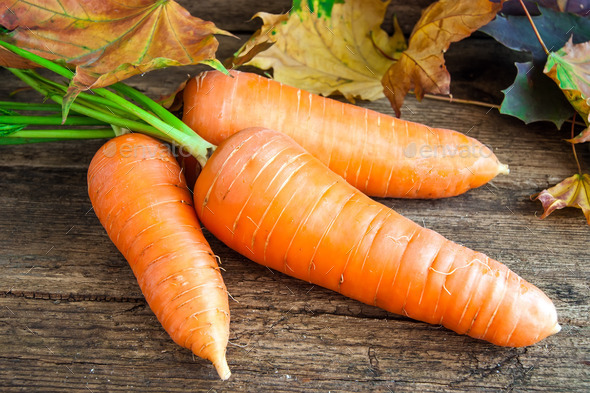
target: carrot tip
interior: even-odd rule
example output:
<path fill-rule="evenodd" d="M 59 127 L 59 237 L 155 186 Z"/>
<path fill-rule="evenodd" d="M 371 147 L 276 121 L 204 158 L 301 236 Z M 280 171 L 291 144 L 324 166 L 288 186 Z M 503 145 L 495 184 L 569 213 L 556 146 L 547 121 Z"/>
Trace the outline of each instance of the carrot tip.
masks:
<path fill-rule="evenodd" d="M 505 164 L 499 163 L 498 170 L 498 174 L 506 174 L 506 175 L 510 173 L 510 171 L 509 166 Z"/>
<path fill-rule="evenodd" d="M 214 365 L 219 376 L 222 380 L 226 380 L 231 376 L 231 372 L 229 368 L 228 364 L 224 355 L 222 359 L 218 362 L 214 362 Z"/>

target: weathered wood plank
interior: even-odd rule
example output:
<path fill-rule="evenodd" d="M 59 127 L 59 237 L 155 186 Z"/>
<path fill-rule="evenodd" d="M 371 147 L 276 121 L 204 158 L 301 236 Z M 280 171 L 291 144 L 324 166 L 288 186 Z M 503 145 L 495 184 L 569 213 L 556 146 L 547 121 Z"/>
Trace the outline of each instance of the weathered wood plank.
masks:
<path fill-rule="evenodd" d="M 35 390 L 150 391 L 212 390 L 217 391 L 461 391 L 590 391 L 588 372 L 590 353 L 590 258 L 586 250 L 590 237 L 581 213 L 573 208 L 557 212 L 544 221 L 538 219 L 542 206 L 528 197 L 576 171 L 569 146 L 561 141 L 570 131 L 557 131 L 547 124 L 523 125 L 520 121 L 478 107 L 409 98 L 402 114 L 407 119 L 466 132 L 493 147 L 500 159 L 511 166 L 512 174 L 495 179 L 491 184 L 455 198 L 432 201 L 380 199 L 400 213 L 456 241 L 494 257 L 543 289 L 556 303 L 563 332 L 527 349 L 500 348 L 347 299 L 337 294 L 253 264 L 210 237 L 213 249 L 222 258 L 226 285 L 237 302 L 231 301 L 232 329 L 228 358 L 235 376 L 226 383 L 219 382 L 212 367 L 171 342 L 147 306 L 130 269 L 111 242 L 94 215 L 86 193 L 86 168 L 100 141 L 0 147 L 0 348 L 0 390 L 5 391 Z M 491 40 L 467 40 L 446 55 L 457 97 L 494 101 L 502 98 L 498 91 L 511 82 L 506 68 L 515 60 Z M 186 67 L 134 77 L 130 82 L 155 97 L 169 92 L 190 73 L 194 75 L 201 67 Z M 0 100 L 18 85 L 5 71 L 0 71 Z M 359 104 L 382 112 L 393 113 L 386 100 Z M 240 44 L 222 36 L 222 59 Z M 583 167 L 590 168 L 590 152 L 584 147 L 578 149 Z M 37 95 L 25 91 L 16 97 L 24 101 Z M 247 2 L 231 2 L 243 11 Z M 490 69 L 505 73 L 497 77 Z"/>
<path fill-rule="evenodd" d="M 145 304 L 111 303 L 88 301 L 78 302 L 0 298 L 0 324 L 12 340 L 5 340 L 0 361 L 3 370 L 0 386 L 4 391 L 15 391 L 27 387 L 47 391 L 79 390 L 136 391 L 184 391 L 188 389 L 202 391 L 268 391 L 287 392 L 307 390 L 367 391 L 439 391 L 445 389 L 454 391 L 528 389 L 552 392 L 573 384 L 570 380 L 581 377 L 576 370 L 584 363 L 584 348 L 573 346 L 568 349 L 566 359 L 555 341 L 524 349 L 499 348 L 431 326 L 406 320 L 392 320 L 314 312 L 312 308 L 256 308 L 245 302 L 233 303 L 232 335 L 228 355 L 235 376 L 225 383 L 218 381 L 212 366 L 199 359 L 193 360 L 190 352 L 173 344 Z M 587 329 L 560 340 L 574 345 L 573 337 L 589 334 Z"/>
<path fill-rule="evenodd" d="M 588 257 L 576 250 L 583 250 L 589 239 L 580 213 L 573 210 L 560 212 L 545 222 L 534 217 L 540 206 L 527 200 L 528 195 L 574 170 L 569 160 L 569 148 L 540 126 L 524 127 L 518 122 L 483 109 L 429 101 L 428 108 L 410 99 L 411 113 L 437 126 L 458 128 L 498 148 L 499 157 L 512 165 L 513 174 L 494 180 L 494 186 L 485 187 L 456 198 L 434 201 L 381 200 L 405 215 L 459 242 L 494 256 L 542 288 L 555 300 L 565 332 L 529 349 L 510 350 L 498 348 L 362 304 L 247 262 L 214 240 L 211 244 L 224 262 L 224 277 L 232 296 L 241 303 L 232 302 L 232 343 L 228 354 L 235 376 L 229 384 L 219 384 L 206 363 L 191 364 L 190 355 L 170 342 L 143 301 L 133 275 L 92 213 L 86 194 L 84 165 L 98 145 L 79 142 L 73 144 L 83 159 L 72 162 L 65 158 L 63 168 L 2 165 L 0 180 L 0 261 L 4 267 L 0 282 L 0 291 L 5 294 L 2 330 L 4 354 L 0 367 L 12 371 L 0 384 L 17 390 L 34 378 L 44 390 L 85 387 L 115 391 L 133 389 L 172 390 L 171 381 L 183 381 L 182 388 L 200 386 L 227 391 L 245 391 L 255 387 L 281 391 L 340 389 L 350 391 L 472 390 L 494 391 L 513 388 L 553 391 L 563 386 L 584 390 L 583 374 L 590 344 L 588 293 Z M 32 151 L 61 151 L 71 144 L 29 146 Z M 12 345 L 9 339 L 18 328 L 23 339 Z M 371 104 L 375 109 L 388 110 L 386 101 Z M 127 314 L 127 309 L 140 310 L 141 318 Z M 53 352 L 63 354 L 56 358 L 42 345 L 45 341 Z M 71 376 L 63 365 L 68 365 L 78 377 Z M 172 360 L 161 350 L 174 353 Z M 35 161 L 34 153 L 26 160 Z"/>

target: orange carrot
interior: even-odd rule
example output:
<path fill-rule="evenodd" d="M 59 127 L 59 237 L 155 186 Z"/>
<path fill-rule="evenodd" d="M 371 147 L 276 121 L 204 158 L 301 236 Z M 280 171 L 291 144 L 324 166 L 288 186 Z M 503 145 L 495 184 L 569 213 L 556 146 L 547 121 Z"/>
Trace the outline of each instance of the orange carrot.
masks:
<path fill-rule="evenodd" d="M 110 140 L 95 154 L 88 171 L 88 190 L 94 211 L 113 242 L 129 263 L 149 305 L 164 328 L 176 343 L 191 350 L 196 355 L 212 361 L 221 379 L 228 379 L 230 372 L 225 356 L 229 333 L 229 309 L 227 292 L 214 256 L 202 233 L 184 177 L 176 160 L 163 144 L 147 136 L 139 134 L 128 134 Z"/>
<path fill-rule="evenodd" d="M 501 164 L 491 150 L 473 138 L 451 130 L 431 128 L 421 124 L 410 122 L 363 108 L 322 97 L 254 74 L 232 71 L 230 77 L 216 71 L 208 71 L 189 81 L 184 91 L 184 112 L 183 121 L 209 142 L 217 145 L 232 134 L 244 128 L 258 126 L 284 132 L 352 185 L 370 196 L 408 198 L 435 198 L 455 196 L 486 183 L 500 173 L 507 173 L 507 166 Z"/>
<path fill-rule="evenodd" d="M 273 131 L 255 128 L 242 131 L 225 140 L 211 157 L 197 180 L 195 188 L 195 207 L 202 222 L 218 238 L 230 247 L 256 262 L 290 275 L 336 291 L 348 297 L 426 322 L 443 325 L 456 332 L 504 346 L 527 346 L 559 331 L 555 306 L 543 292 L 514 273 L 502 264 L 484 255 L 452 242 L 431 230 L 423 228 L 363 194 L 348 184 L 286 135 Z"/>
<path fill-rule="evenodd" d="M 186 180 L 189 189 L 193 189 L 197 178 L 200 172 L 201 167 L 197 159 L 185 150 L 180 148 L 180 153 L 177 157 L 177 160 L 180 166 Z"/>

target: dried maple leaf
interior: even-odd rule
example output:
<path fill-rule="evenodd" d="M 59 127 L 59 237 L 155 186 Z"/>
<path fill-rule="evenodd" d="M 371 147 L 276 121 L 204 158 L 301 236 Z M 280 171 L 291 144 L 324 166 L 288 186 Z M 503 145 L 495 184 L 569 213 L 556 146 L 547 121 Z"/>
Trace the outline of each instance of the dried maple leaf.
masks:
<path fill-rule="evenodd" d="M 262 18 L 264 25 L 234 57 L 234 63 L 240 63 L 245 56 L 252 58 L 247 64 L 263 69 L 273 68 L 275 80 L 319 94 L 328 95 L 338 92 L 352 101 L 355 97 L 371 100 L 383 97 L 380 81 L 381 77 L 399 54 L 406 47 L 404 36 L 395 21 L 396 33 L 390 37 L 380 26 L 383 20 L 388 3 L 380 0 L 314 1 L 303 1 L 297 3 L 288 15 L 274 15 L 263 13 L 257 15 Z M 256 52 L 267 49 L 252 57 L 252 51 Z"/>
<path fill-rule="evenodd" d="M 392 65 L 382 79 L 385 94 L 390 101 L 397 115 L 399 116 L 405 95 L 413 87 L 417 98 L 421 99 L 426 92 L 437 94 L 449 94 L 450 76 L 446 69 L 443 55 L 452 42 L 458 41 L 468 36 L 473 32 L 493 19 L 497 12 L 501 7 L 501 3 L 493 3 L 488 0 L 440 0 L 424 10 L 420 19 L 415 26 L 409 39 L 408 49 L 402 53 L 400 59 Z"/>
<path fill-rule="evenodd" d="M 550 52 L 548 56 L 544 72 L 556 82 L 570 103 L 584 119 L 587 126 L 590 124 L 590 107 L 588 100 L 590 97 L 590 41 L 578 44 L 574 44 L 571 37 L 565 46 L 556 52 Z M 579 135 L 569 141 L 573 143 L 587 142 L 590 138 L 590 133 L 587 129 Z"/>
<path fill-rule="evenodd" d="M 180 83 L 176 90 L 171 93 L 165 95 L 160 98 L 157 102 L 162 106 L 167 109 L 171 112 L 176 112 L 182 109 L 183 103 L 183 99 L 182 94 L 187 83 L 188 83 L 189 79 L 187 79 Z"/>
<path fill-rule="evenodd" d="M 211 23 L 192 16 L 173 0 L 132 0 L 124 2 L 113 0 L 28 0 L 2 1 L 0 9 L 0 25 L 10 31 L 2 35 L 2 39 L 51 60 L 60 60 L 76 67 L 76 74 L 71 84 L 68 99 L 72 100 L 81 89 L 103 87 L 134 75 L 163 67 L 205 63 L 215 66 L 215 53 L 218 43 L 212 34 L 228 34 Z"/>
<path fill-rule="evenodd" d="M 37 64 L 11 52 L 3 47 L 0 47 L 0 66 L 5 67 L 17 68 L 22 69 L 29 69 L 38 67 Z"/>
<path fill-rule="evenodd" d="M 583 131 L 573 138 L 569 139 L 566 139 L 566 141 L 574 144 L 588 142 L 590 141 L 590 127 L 585 128 Z"/>
<path fill-rule="evenodd" d="M 246 43 L 237 51 L 234 54 L 230 59 L 226 60 L 225 65 L 228 68 L 236 68 L 251 61 L 259 53 L 268 49 L 275 43 L 277 38 L 276 29 L 280 23 L 285 22 L 289 19 L 289 14 L 279 14 L 277 15 L 264 12 L 258 12 L 253 18 L 259 17 L 263 22 L 263 26 L 250 37 Z"/>
<path fill-rule="evenodd" d="M 586 218 L 590 226 L 590 175 L 586 174 L 575 174 L 556 185 L 548 189 L 542 191 L 532 198 L 537 199 L 543 204 L 544 212 L 541 218 L 545 218 L 555 210 L 567 207 L 573 207 L 581 209 Z"/>

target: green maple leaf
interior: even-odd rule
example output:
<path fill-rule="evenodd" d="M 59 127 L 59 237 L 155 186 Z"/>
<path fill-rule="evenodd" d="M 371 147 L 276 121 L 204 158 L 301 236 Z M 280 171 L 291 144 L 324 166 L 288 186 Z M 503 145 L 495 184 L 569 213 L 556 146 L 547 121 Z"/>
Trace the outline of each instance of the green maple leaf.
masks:
<path fill-rule="evenodd" d="M 526 124 L 536 121 L 553 121 L 559 128 L 566 119 L 570 118 L 574 112 L 567 100 L 560 92 L 559 88 L 542 72 L 542 68 L 535 66 L 533 62 L 518 63 L 517 61 L 516 65 L 518 72 L 513 84 L 509 87 L 503 90 L 505 96 L 500 108 L 500 113 L 511 115 L 523 120 Z"/>
<path fill-rule="evenodd" d="M 488 24 L 479 30 L 488 34 L 507 47 L 516 51 L 530 53 L 532 62 L 516 64 L 519 72 L 513 85 L 504 90 L 505 98 L 501 107 L 501 113 L 512 115 L 528 123 L 543 120 L 550 120 L 559 128 L 574 112 L 568 102 L 560 95 L 559 90 L 542 71 L 548 56 L 538 40 L 527 17 L 523 15 L 507 15 L 501 14 Z M 570 9 L 562 4 L 553 4 L 554 10 L 538 6 L 539 15 L 531 17 L 548 50 L 556 50 L 564 45 L 571 35 L 575 43 L 584 42 L 590 40 L 590 20 L 568 12 L 561 12 L 557 10 Z"/>

